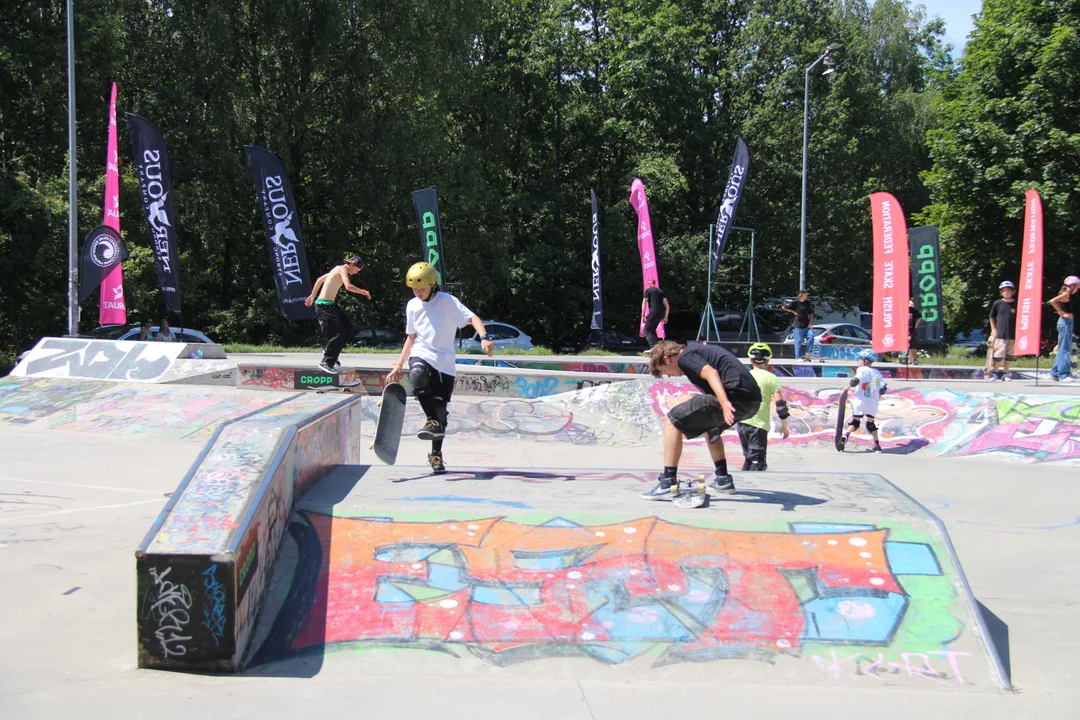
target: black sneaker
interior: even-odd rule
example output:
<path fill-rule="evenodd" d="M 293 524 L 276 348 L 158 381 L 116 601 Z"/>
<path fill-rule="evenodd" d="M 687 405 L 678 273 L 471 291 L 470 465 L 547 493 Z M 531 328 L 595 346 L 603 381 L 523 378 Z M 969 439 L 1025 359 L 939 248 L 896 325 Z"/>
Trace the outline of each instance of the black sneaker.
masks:
<path fill-rule="evenodd" d="M 440 452 L 428 453 L 428 462 L 432 469 L 432 474 L 445 474 L 447 471 Z"/>
<path fill-rule="evenodd" d="M 424 440 L 432 440 L 444 438 L 444 432 L 442 427 L 437 420 L 429 418 L 418 433 L 418 438 Z"/>
<path fill-rule="evenodd" d="M 718 492 L 726 494 L 735 494 L 736 490 L 733 478 L 730 474 L 724 475 L 717 474 L 707 487 Z"/>
<path fill-rule="evenodd" d="M 873 452 L 883 452 L 882 448 L 880 444 L 881 443 L 875 443 L 873 448 Z"/>
<path fill-rule="evenodd" d="M 662 475 L 661 478 L 653 489 L 641 495 L 642 499 L 653 500 L 666 500 L 670 499 L 676 490 L 675 478 L 666 478 Z M 664 486 L 663 479 L 671 480 L 671 484 Z"/>
<path fill-rule="evenodd" d="M 319 368 L 326 372 L 334 375 L 338 374 L 338 369 L 328 361 L 324 359 L 324 360 L 319 363 Z"/>

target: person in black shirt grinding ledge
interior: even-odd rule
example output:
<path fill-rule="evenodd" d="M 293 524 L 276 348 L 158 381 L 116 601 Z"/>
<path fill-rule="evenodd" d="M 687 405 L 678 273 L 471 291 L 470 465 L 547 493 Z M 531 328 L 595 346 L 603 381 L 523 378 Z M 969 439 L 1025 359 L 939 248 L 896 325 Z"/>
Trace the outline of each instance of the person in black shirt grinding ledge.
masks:
<path fill-rule="evenodd" d="M 694 395 L 672 408 L 663 422 L 664 469 L 656 487 L 641 496 L 646 499 L 665 499 L 678 491 L 677 470 L 684 438 L 691 439 L 706 433 L 708 447 L 716 473 L 709 487 L 721 493 L 735 494 L 735 487 L 732 476 L 728 472 L 726 456 L 721 433 L 758 412 L 762 399 L 760 388 L 750 373 L 732 353 L 718 346 L 704 345 L 689 347 L 669 340 L 656 343 L 650 353 L 650 372 L 655 377 L 684 375 L 703 392 Z"/>

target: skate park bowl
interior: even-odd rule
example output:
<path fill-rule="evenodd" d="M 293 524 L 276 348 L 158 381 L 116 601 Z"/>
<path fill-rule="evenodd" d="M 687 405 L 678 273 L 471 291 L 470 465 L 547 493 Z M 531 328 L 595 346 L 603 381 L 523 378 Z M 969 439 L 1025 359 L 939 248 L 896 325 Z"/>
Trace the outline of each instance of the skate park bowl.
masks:
<path fill-rule="evenodd" d="M 845 383 L 821 377 L 784 379 L 792 436 L 771 435 L 769 473 L 739 473 L 738 440 L 725 436 L 739 492 L 694 511 L 639 499 L 659 471 L 663 415 L 695 388 L 684 382 L 646 378 L 609 364 L 588 370 L 477 366 L 460 370 L 445 443 L 449 473 L 433 477 L 423 459 L 429 445 L 414 438 L 424 416 L 410 397 L 397 466 L 383 466 L 369 453 L 386 367 L 365 358 L 371 378 L 356 395 L 306 392 L 281 374 L 268 392 L 240 384 L 241 359 L 231 386 L 37 375 L 0 378 L 0 441 L 14 464 L 2 474 L 35 478 L 25 458 L 38 446 L 63 466 L 71 448 L 185 448 L 185 469 L 164 477 L 171 496 L 158 516 L 110 529 L 126 533 L 124 559 L 102 579 L 135 592 L 113 596 L 98 592 L 95 605 L 123 609 L 124 627 L 114 628 L 134 666 L 274 678 L 370 678 L 375 685 L 420 674 L 450 682 L 659 682 L 665 687 L 741 687 L 912 691 L 899 698 L 1002 695 L 1013 679 L 1007 630 L 971 595 L 967 577 L 997 614 L 1014 591 L 1039 608 L 1053 593 L 1036 578 L 1018 581 L 1024 567 L 1068 567 L 1065 558 L 1046 549 L 1076 526 L 1045 515 L 1070 510 L 1065 478 L 1080 461 L 1080 403 L 1064 388 L 896 380 L 881 403 L 882 455 L 857 435 L 843 455 L 832 450 L 837 397 Z M 0 549 L 8 559 L 53 536 L 14 515 L 0 515 Z M 1005 498 L 1017 477 L 1055 487 L 1060 503 L 1033 493 L 1020 505 Z M 685 472 L 712 472 L 699 440 L 685 450 Z M 191 674 L 140 675 L 195 692 Z M 144 466 L 129 474 L 133 489 L 151 481 Z M 10 497 L 34 487 L 3 477 Z M 36 597 L 38 578 L 21 572 L 28 597 Z M 68 484 L 93 471 L 72 464 Z M 979 547 L 1002 534 L 989 560 Z M 43 650 L 53 646 L 46 629 L 37 628 Z M 145 532 L 132 574 L 131 550 Z M 977 500 L 981 514 L 956 514 Z M 1010 623 L 1027 617 L 1014 607 Z M 55 512 L 74 512 L 57 499 Z"/>

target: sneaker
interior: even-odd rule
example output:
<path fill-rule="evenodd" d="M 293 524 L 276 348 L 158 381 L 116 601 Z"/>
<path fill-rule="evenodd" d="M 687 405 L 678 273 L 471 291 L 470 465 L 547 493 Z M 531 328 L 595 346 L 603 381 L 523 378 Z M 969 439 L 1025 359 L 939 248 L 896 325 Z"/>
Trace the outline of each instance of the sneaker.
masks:
<path fill-rule="evenodd" d="M 445 474 L 447 471 L 440 452 L 429 453 L 427 457 L 432 470 L 432 474 Z"/>
<path fill-rule="evenodd" d="M 339 373 L 342 368 L 342 365 L 340 361 L 338 360 L 333 363 L 336 372 L 337 370 Z"/>
<path fill-rule="evenodd" d="M 319 368 L 330 374 L 338 374 L 337 368 L 325 359 L 319 363 Z"/>
<path fill-rule="evenodd" d="M 432 440 L 444 438 L 444 432 L 442 427 L 438 421 L 430 417 L 418 433 L 418 438 L 424 440 Z"/>
<path fill-rule="evenodd" d="M 1073 382 L 1074 378 L 1070 375 L 1065 375 L 1067 376 L 1062 376 L 1059 381 L 1062 382 Z"/>
<path fill-rule="evenodd" d="M 647 492 L 642 494 L 641 497 L 648 500 L 664 500 L 668 499 L 672 496 L 675 486 L 674 482 L 670 485 L 665 486 L 661 479 L 654 488 Z"/>
<path fill-rule="evenodd" d="M 881 452 L 883 451 L 881 446 L 880 443 L 875 443 L 873 448 L 873 452 Z"/>
<path fill-rule="evenodd" d="M 1011 382 L 1012 378 L 1008 375 L 1007 374 L 1003 374 L 1001 378 L 1001 381 L 1006 382 Z"/>
<path fill-rule="evenodd" d="M 726 475 L 716 475 L 713 480 L 709 483 L 708 487 L 718 492 L 726 494 L 734 494 L 737 492 L 731 474 Z"/>

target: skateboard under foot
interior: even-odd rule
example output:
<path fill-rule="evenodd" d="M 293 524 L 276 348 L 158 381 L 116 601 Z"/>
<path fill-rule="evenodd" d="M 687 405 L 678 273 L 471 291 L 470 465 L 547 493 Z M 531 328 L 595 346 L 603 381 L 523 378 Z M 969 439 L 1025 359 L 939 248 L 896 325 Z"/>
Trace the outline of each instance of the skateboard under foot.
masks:
<path fill-rule="evenodd" d="M 680 508 L 699 508 L 708 504 L 709 498 L 706 488 L 704 475 L 699 475 L 696 479 L 686 480 L 680 478 L 674 490 L 672 501 L 673 505 Z"/>

